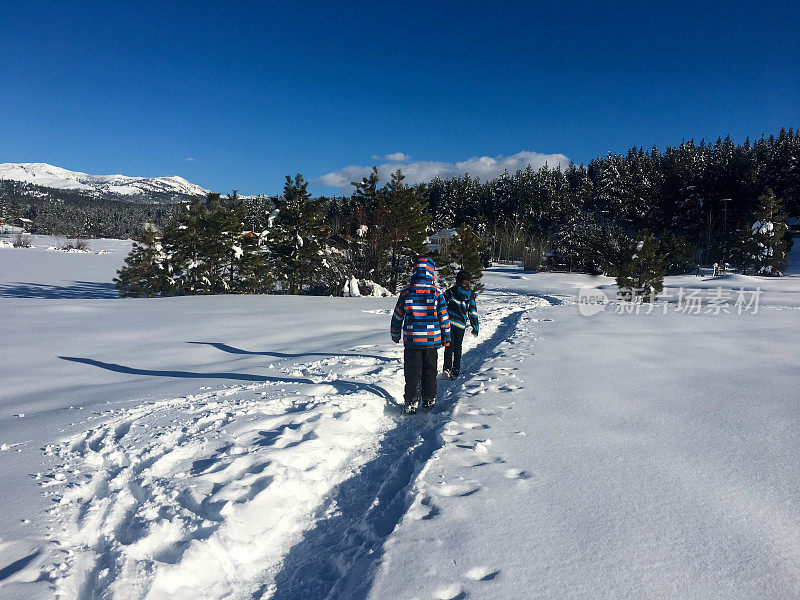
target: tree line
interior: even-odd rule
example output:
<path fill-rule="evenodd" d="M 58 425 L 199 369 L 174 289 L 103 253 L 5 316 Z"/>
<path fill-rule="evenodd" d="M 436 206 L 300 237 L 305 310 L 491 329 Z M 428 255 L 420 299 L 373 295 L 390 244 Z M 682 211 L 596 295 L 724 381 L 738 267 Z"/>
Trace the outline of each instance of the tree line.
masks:
<path fill-rule="evenodd" d="M 258 292 L 341 294 L 343 281 L 355 276 L 367 294 L 374 283 L 395 293 L 404 282 L 413 256 L 433 250 L 445 281 L 451 281 L 458 268 L 470 269 L 477 278 L 482 265 L 494 260 L 522 261 L 529 270 L 545 268 L 607 274 L 620 278 L 621 285 L 654 289 L 650 281 L 717 263 L 730 263 L 746 274 L 781 275 L 791 243 L 786 219 L 800 216 L 800 134 L 790 128 L 777 135 L 736 146 L 728 136 L 711 144 L 689 141 L 663 151 L 632 148 L 625 154 L 612 154 L 566 168 L 525 169 L 484 182 L 466 175 L 407 186 L 400 170 L 381 188 L 377 168 L 355 186 L 350 197 L 312 198 L 301 175 L 287 179 L 282 197 L 262 201 L 258 210 L 234 196 L 222 199 L 218 194 L 183 205 L 159 241 L 153 231 L 143 237 L 119 277 L 118 286 L 122 295 Z M 144 287 L 134 283 L 142 264 L 159 275 Z"/>
<path fill-rule="evenodd" d="M 346 283 L 355 280 L 359 293 L 369 294 L 386 289 L 393 294 L 408 281 L 409 266 L 415 257 L 428 252 L 429 217 L 419 191 L 405 184 L 402 172 L 397 170 L 385 186 L 380 187 L 376 169 L 369 176 L 356 183 L 353 195 L 338 205 L 340 218 L 333 223 L 326 199 L 312 198 L 302 175 L 287 176 L 282 197 L 270 212 L 248 213 L 249 206 L 234 193 L 226 199 L 215 193 L 182 205 L 173 223 L 159 231 L 155 226 L 148 227 L 135 245 L 114 282 L 121 296 L 148 296 L 237 293 L 343 294 Z M 435 253 L 446 264 L 441 274 L 445 280 L 454 280 L 457 267 L 471 268 L 479 279 L 481 267 L 480 241 L 467 225 L 448 236 Z"/>
<path fill-rule="evenodd" d="M 697 266 L 742 259 L 743 237 L 757 219 L 760 197 L 770 189 L 781 205 L 774 207 L 775 216 L 800 217 L 800 132 L 790 129 L 766 138 L 736 146 L 728 136 L 713 143 L 688 141 L 662 151 L 634 147 L 624 154 L 612 154 L 592 160 L 588 165 L 572 165 L 563 170 L 555 168 L 527 169 L 483 183 L 467 175 L 451 179 L 436 179 L 418 187 L 427 199 L 434 229 L 469 224 L 486 243 L 486 254 L 494 260 L 520 260 L 534 268 L 548 262 L 552 268 L 614 274 L 629 257 L 630 247 L 642 238 L 638 233 L 647 230 L 659 241 L 668 274 L 686 272 Z"/>

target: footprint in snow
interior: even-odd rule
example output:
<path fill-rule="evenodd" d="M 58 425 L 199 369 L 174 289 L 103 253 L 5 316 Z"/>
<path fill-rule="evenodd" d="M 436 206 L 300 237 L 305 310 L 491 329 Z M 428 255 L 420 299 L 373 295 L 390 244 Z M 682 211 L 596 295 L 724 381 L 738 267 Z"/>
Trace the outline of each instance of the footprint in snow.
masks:
<path fill-rule="evenodd" d="M 475 429 L 487 429 L 491 427 L 489 425 L 472 422 L 462 423 L 463 428 L 474 430 Z"/>
<path fill-rule="evenodd" d="M 455 583 L 438 588 L 434 592 L 432 597 L 436 600 L 459 600 L 467 597 L 459 583 Z"/>
<path fill-rule="evenodd" d="M 505 470 L 505 477 L 508 479 L 530 479 L 531 475 L 527 472 L 523 470 L 515 468 L 510 468 Z"/>
<path fill-rule="evenodd" d="M 493 580 L 500 572 L 500 570 L 495 570 L 485 566 L 475 566 L 463 575 L 468 579 L 474 581 L 486 581 Z"/>
<path fill-rule="evenodd" d="M 480 486 L 474 483 L 466 482 L 458 484 L 441 484 L 435 491 L 439 496 L 448 497 L 464 497 L 473 494 L 479 490 Z"/>
<path fill-rule="evenodd" d="M 505 385 L 499 387 L 497 391 L 508 392 L 512 392 L 517 390 L 522 389 L 522 387 L 511 384 L 503 384 Z"/>
<path fill-rule="evenodd" d="M 407 512 L 408 516 L 414 519 L 421 520 L 429 520 L 434 518 L 440 514 L 440 510 L 433 501 L 431 497 L 432 496 L 426 495 L 412 505 Z"/>

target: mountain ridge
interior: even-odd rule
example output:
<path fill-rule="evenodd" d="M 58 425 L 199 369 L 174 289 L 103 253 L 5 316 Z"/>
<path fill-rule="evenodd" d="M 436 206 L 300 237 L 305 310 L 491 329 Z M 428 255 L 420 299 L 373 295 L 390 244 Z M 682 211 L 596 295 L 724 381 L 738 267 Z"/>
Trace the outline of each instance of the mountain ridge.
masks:
<path fill-rule="evenodd" d="M 66 169 L 45 163 L 0 163 L 0 181 L 12 181 L 44 188 L 84 192 L 91 197 L 136 202 L 144 202 L 177 201 L 193 195 L 205 196 L 210 191 L 179 176 L 149 177 L 136 177 L 118 174 L 114 175 L 94 175 Z"/>

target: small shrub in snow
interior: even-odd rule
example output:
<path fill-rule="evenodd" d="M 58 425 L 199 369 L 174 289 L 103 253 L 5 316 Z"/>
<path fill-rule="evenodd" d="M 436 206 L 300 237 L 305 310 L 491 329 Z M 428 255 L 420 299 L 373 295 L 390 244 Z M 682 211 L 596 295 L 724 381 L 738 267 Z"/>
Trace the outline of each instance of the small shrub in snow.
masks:
<path fill-rule="evenodd" d="M 65 243 L 61 245 L 59 249 L 63 251 L 70 252 L 89 252 L 89 243 L 87 239 L 76 238 L 71 240 L 68 239 Z"/>
<path fill-rule="evenodd" d="M 27 234 L 23 233 L 17 233 L 14 239 L 13 243 L 13 247 L 18 248 L 27 248 L 31 247 L 31 236 Z"/>

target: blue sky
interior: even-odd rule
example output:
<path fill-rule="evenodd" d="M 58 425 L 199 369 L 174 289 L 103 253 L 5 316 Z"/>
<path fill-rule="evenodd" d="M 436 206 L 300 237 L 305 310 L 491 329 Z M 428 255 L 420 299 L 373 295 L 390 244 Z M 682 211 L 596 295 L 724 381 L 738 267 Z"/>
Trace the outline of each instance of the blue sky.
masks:
<path fill-rule="evenodd" d="M 178 175 L 219 192 L 277 193 L 287 173 L 303 172 L 317 194 L 342 192 L 323 183 L 342 183 L 362 171 L 346 167 L 403 164 L 416 179 L 465 168 L 485 176 L 505 166 L 587 160 L 636 145 L 665 147 L 689 138 L 715 139 L 728 133 L 738 142 L 800 124 L 800 2 L 659 2 L 530 0 L 515 2 L 407 2 L 403 3 L 269 2 L 0 2 L 0 54 L 3 70 L 0 100 L 0 162 L 43 162 L 93 174 Z"/>

